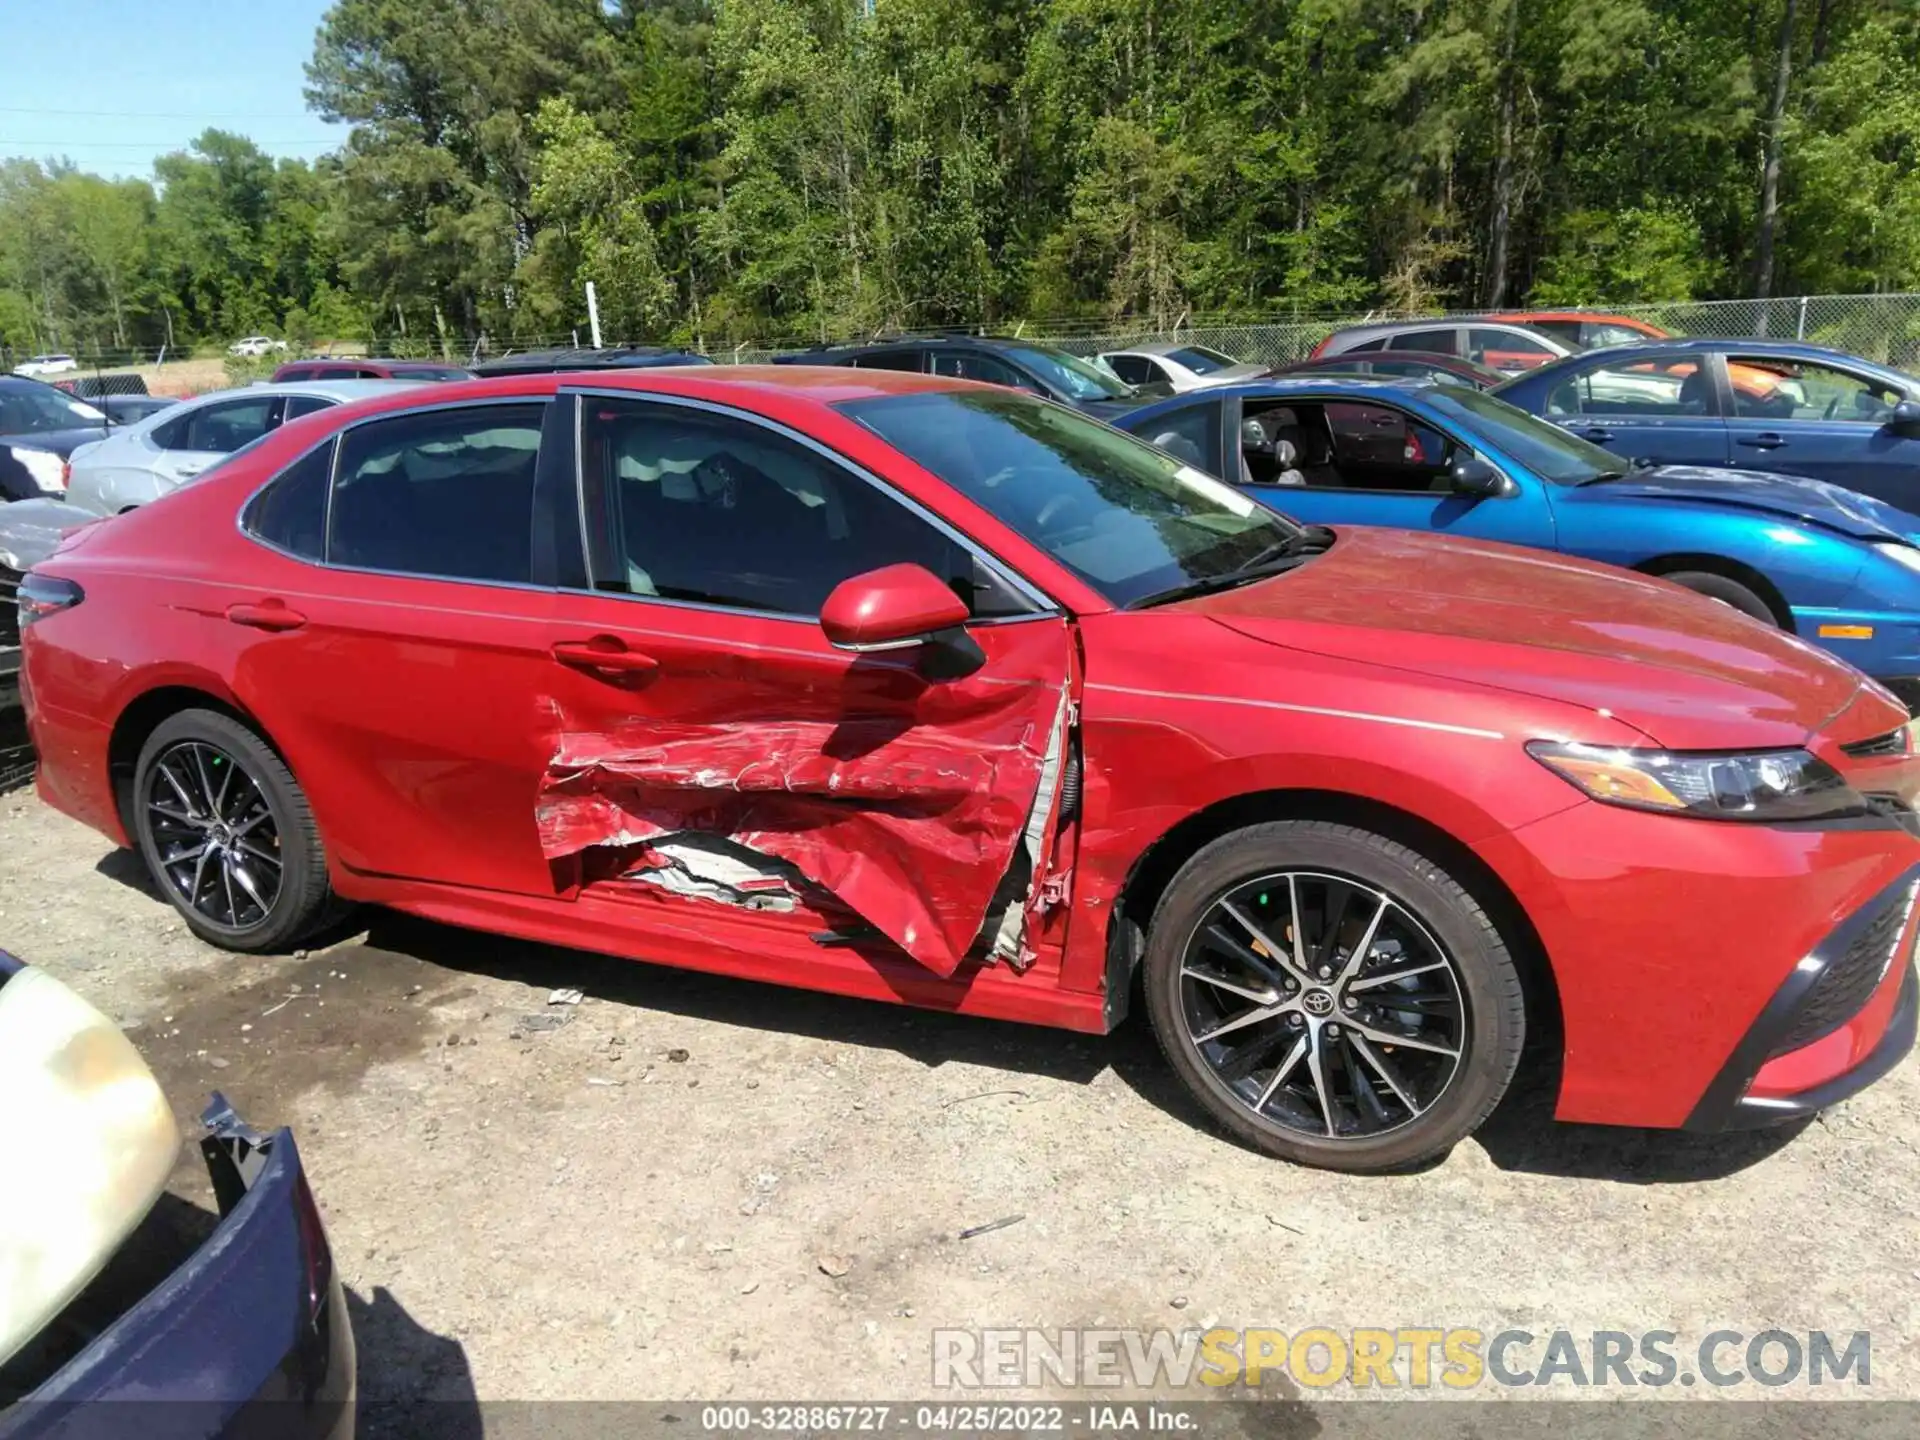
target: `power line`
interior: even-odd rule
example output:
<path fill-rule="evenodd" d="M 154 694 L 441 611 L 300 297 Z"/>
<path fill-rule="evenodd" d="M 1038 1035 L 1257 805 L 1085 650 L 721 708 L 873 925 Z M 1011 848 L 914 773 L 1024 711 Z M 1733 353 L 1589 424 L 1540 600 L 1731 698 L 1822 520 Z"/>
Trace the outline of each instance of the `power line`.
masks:
<path fill-rule="evenodd" d="M 62 150 L 87 148 L 152 149 L 166 150 L 167 146 L 153 142 L 116 142 L 45 139 L 0 139 L 0 147 L 8 146 L 25 148 Z M 333 148 L 345 142 L 325 140 L 262 140 L 251 137 L 241 137 L 260 147 L 276 146 L 282 148 Z"/>
<path fill-rule="evenodd" d="M 308 119 L 312 112 L 138 112 L 70 109 L 52 109 L 44 107 L 12 107 L 0 106 L 0 114 L 42 114 L 75 117 L 100 118 L 181 119 Z"/>

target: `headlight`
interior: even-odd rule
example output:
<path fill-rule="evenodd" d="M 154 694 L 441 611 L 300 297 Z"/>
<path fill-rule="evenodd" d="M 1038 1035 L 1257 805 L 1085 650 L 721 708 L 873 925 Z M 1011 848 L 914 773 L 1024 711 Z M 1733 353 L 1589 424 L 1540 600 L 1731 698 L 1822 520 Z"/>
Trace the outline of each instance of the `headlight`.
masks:
<path fill-rule="evenodd" d="M 38 1333 L 88 1283 L 150 1211 L 181 1149 L 181 1133 L 157 1082 L 129 1040 L 107 1019 L 48 974 L 26 967 L 0 987 L 0 1175 L 8 1177 L 0 1189 L 0 1364 Z"/>
<path fill-rule="evenodd" d="M 1895 543 L 1875 543 L 1873 548 L 1892 561 L 1915 573 L 1920 573 L 1920 546 Z"/>
<path fill-rule="evenodd" d="M 1718 753 L 1599 747 L 1573 743 L 1532 741 L 1525 748 L 1537 760 L 1594 799 L 1621 806 L 1714 819 L 1770 823 L 1865 813 L 1869 807 L 1832 767 L 1804 750 Z"/>
<path fill-rule="evenodd" d="M 62 458 L 51 452 L 25 446 L 10 446 L 9 451 L 15 461 L 21 465 L 42 491 L 60 493 L 65 491 L 65 467 Z"/>

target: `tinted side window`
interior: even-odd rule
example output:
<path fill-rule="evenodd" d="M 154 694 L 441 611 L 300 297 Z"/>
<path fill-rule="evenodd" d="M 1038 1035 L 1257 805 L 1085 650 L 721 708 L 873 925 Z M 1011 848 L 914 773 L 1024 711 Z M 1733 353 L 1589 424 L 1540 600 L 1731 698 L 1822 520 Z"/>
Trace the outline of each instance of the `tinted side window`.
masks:
<path fill-rule="evenodd" d="M 435 577 L 525 583 L 531 579 L 532 497 L 543 405 L 503 404 L 402 415 L 361 425 L 344 434 L 330 511 L 327 559 L 334 564 Z"/>
<path fill-rule="evenodd" d="M 1882 425 L 1896 403 L 1906 397 L 1884 384 L 1824 365 L 1773 358 L 1728 356 L 1727 365 L 1736 414 L 1745 418 L 1854 421 Z"/>
<path fill-rule="evenodd" d="M 333 407 L 334 402 L 314 396 L 291 396 L 286 399 L 283 417 L 283 423 Z"/>
<path fill-rule="evenodd" d="M 1369 353 L 1383 351 L 1386 347 L 1387 341 L 1384 337 L 1367 340 L 1349 347 L 1344 353 Z"/>
<path fill-rule="evenodd" d="M 1585 343 L 1614 343 L 1610 341 L 1595 340 L 1588 336 L 1583 336 L 1583 332 L 1600 328 L 1578 320 L 1546 319 L 1531 319 L 1526 322 L 1533 328 L 1552 336 L 1571 347 L 1578 347 Z"/>
<path fill-rule="evenodd" d="M 1556 357 L 1548 346 L 1526 335 L 1502 330 L 1475 328 L 1468 330 L 1468 357 L 1497 369 L 1510 370 L 1529 368 L 1545 363 Z"/>
<path fill-rule="evenodd" d="M 1026 608 L 960 545 L 887 494 L 809 449 L 747 422 L 667 406 L 591 399 L 583 427 L 583 475 L 604 496 L 614 587 L 642 595 L 811 617 L 838 583 L 860 573 L 902 561 L 921 565 L 945 581 L 980 615 L 1016 613 Z"/>
<path fill-rule="evenodd" d="M 1458 331 L 1451 327 L 1413 331 L 1391 337 L 1388 342 L 1388 348 L 1397 351 L 1415 351 L 1427 353 L 1458 354 Z"/>
<path fill-rule="evenodd" d="M 976 352 L 936 351 L 933 356 L 933 371 L 937 374 L 1003 385 L 1035 391 L 1037 387 L 1023 375 L 994 357 Z"/>
<path fill-rule="evenodd" d="M 1556 386 L 1548 398 L 1546 415 L 1643 416 L 1676 419 L 1717 413 L 1710 378 L 1694 358 L 1681 358 L 1601 365 Z"/>
<path fill-rule="evenodd" d="M 883 369 L 917 373 L 922 370 L 921 353 L 913 350 L 899 350 L 859 355 L 851 362 L 855 368 Z"/>
<path fill-rule="evenodd" d="M 335 446 L 331 441 L 314 450 L 279 475 L 250 502 L 243 516 L 243 528 L 261 540 L 300 557 L 319 561 L 324 555 L 327 492 Z"/>
<path fill-rule="evenodd" d="M 1144 384 L 1158 377 L 1152 373 L 1152 368 L 1143 357 L 1124 355 L 1115 355 L 1108 358 L 1106 363 L 1120 379 L 1134 385 Z"/>
<path fill-rule="evenodd" d="M 1185 408 L 1160 418 L 1141 432 L 1141 437 L 1175 457 L 1209 474 L 1219 475 L 1223 473 L 1219 460 L 1220 411 L 1217 403 L 1209 402 Z"/>
<path fill-rule="evenodd" d="M 203 406 L 154 432 L 154 439 L 163 449 L 227 454 L 265 435 L 271 427 L 272 414 L 277 398 L 271 394 Z"/>

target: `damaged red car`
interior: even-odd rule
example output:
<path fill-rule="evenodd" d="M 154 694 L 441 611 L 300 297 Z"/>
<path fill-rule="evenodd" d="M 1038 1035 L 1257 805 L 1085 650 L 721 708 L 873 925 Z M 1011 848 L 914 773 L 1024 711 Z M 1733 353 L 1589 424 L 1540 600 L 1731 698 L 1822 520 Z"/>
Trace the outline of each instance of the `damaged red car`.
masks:
<path fill-rule="evenodd" d="M 1717 1129 L 1806 1115 L 1883 1075 L 1913 1044 L 1919 766 L 1903 707 L 1834 657 L 1666 583 L 1548 554 L 1384 530 L 1300 526 L 1159 450 L 1038 397 L 941 377 L 788 366 L 506 378 L 395 394 L 289 423 L 162 501 L 77 532 L 21 585 L 26 701 L 46 800 L 141 853 L 195 933 L 239 952 L 291 946 L 342 902 L 373 902 L 438 920 L 736 976 L 1094 1033 L 1114 1027 L 1138 992 L 1175 1072 L 1222 1127 L 1280 1157 L 1355 1171 L 1407 1166 L 1469 1135 L 1508 1089 L 1529 1032 L 1559 1050 L 1557 1114 L 1567 1120 Z"/>

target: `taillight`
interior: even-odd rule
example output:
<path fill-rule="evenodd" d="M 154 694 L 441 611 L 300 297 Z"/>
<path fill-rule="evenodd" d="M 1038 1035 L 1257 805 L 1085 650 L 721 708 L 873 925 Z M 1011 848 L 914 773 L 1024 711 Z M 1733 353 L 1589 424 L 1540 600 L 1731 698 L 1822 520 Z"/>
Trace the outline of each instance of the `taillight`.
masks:
<path fill-rule="evenodd" d="M 296 1178 L 294 1201 L 304 1267 L 308 1323 L 317 1324 L 328 1297 L 332 1278 L 332 1261 L 321 1218 L 315 1200 L 303 1174 Z"/>
<path fill-rule="evenodd" d="M 61 471 L 60 487 L 63 492 L 70 490 L 71 474 L 71 464 L 69 459 L 62 462 Z"/>
<path fill-rule="evenodd" d="M 22 629 L 43 618 L 79 604 L 85 597 L 81 585 L 66 579 L 29 572 L 20 581 L 17 592 L 18 622 Z"/>

